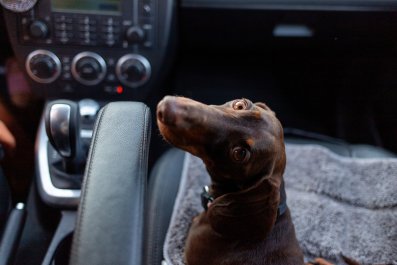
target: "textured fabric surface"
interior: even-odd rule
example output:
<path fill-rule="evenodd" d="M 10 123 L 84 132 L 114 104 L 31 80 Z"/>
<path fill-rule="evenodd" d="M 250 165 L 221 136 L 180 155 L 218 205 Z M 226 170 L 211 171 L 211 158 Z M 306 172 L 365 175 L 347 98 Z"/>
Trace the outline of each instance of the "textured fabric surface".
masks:
<path fill-rule="evenodd" d="M 340 254 L 353 258 L 363 264 L 397 264 L 397 159 L 370 159 L 348 158 L 336 155 L 324 147 L 313 145 L 300 145 L 288 144 L 286 148 L 287 156 L 287 166 L 284 176 L 287 194 L 287 200 L 295 226 L 298 240 L 307 258 L 320 256 L 339 264 L 343 264 L 340 260 Z M 210 179 L 201 160 L 188 154 L 185 160 L 184 170 L 164 248 L 164 256 L 168 265 L 182 265 L 185 242 L 192 218 L 202 211 L 200 200 L 201 186 L 210 184 Z"/>

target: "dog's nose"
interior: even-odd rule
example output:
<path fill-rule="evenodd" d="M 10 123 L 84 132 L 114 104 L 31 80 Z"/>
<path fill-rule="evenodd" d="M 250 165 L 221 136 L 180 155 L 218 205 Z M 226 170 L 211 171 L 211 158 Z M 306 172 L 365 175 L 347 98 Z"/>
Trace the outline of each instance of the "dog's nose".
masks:
<path fill-rule="evenodd" d="M 163 123 L 165 123 L 165 112 L 167 111 L 167 107 L 165 102 L 164 101 L 163 99 L 162 101 L 160 101 L 157 107 L 157 113 L 156 111 L 157 119 Z"/>
<path fill-rule="evenodd" d="M 177 110 L 178 108 L 176 102 L 176 97 L 167 96 L 165 98 L 158 103 L 157 108 L 156 114 L 159 121 L 165 124 L 170 125 L 174 124 L 177 116 Z"/>
<path fill-rule="evenodd" d="M 157 108 L 157 119 L 161 121 L 162 122 L 164 122 L 163 109 L 160 109 L 158 106 Z"/>

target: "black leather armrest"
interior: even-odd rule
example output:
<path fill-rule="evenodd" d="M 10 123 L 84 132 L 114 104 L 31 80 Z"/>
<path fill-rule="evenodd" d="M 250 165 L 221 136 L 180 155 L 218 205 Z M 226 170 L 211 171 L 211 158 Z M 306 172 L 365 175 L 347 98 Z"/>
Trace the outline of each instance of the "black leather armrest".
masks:
<path fill-rule="evenodd" d="M 143 256 L 143 242 L 144 210 L 147 175 L 147 167 L 150 133 L 150 111 L 144 104 L 132 102 L 119 102 L 109 104 L 102 109 L 97 119 L 84 178 L 81 201 L 79 206 L 77 222 L 73 240 L 70 264 L 76 265 L 99 264 L 132 264 L 137 265 L 142 264 Z"/>

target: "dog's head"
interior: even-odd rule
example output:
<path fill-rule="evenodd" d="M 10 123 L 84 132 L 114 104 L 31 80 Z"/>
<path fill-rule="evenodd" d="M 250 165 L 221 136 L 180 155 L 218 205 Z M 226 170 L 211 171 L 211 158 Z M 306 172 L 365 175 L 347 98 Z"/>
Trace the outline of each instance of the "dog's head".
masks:
<path fill-rule="evenodd" d="M 265 103 L 254 103 L 247 99 L 239 99 L 228 102 L 223 105 L 206 105 L 188 98 L 167 96 L 157 105 L 157 123 L 163 137 L 170 143 L 201 158 L 204 162 L 213 180 L 218 183 L 230 183 L 241 184 L 250 183 L 272 172 L 277 171 L 282 175 L 285 165 L 285 152 L 282 126 L 272 110 Z"/>

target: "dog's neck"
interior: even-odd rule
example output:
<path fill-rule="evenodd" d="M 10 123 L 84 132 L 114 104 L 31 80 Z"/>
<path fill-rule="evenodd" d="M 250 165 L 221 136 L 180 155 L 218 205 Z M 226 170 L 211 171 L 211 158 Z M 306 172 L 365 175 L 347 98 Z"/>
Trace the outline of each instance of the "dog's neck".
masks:
<path fill-rule="evenodd" d="M 242 190 L 233 186 L 227 186 L 213 183 L 211 187 L 212 192 L 210 193 L 207 189 L 209 188 L 206 186 L 203 191 L 202 196 L 202 201 L 203 207 L 207 210 L 208 205 L 216 198 L 224 194 L 225 194 Z M 280 188 L 280 202 L 278 208 L 278 214 L 277 212 L 278 217 L 284 214 L 287 209 L 286 194 L 284 182 L 284 180 L 282 180 Z"/>

